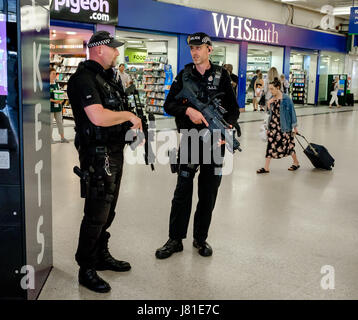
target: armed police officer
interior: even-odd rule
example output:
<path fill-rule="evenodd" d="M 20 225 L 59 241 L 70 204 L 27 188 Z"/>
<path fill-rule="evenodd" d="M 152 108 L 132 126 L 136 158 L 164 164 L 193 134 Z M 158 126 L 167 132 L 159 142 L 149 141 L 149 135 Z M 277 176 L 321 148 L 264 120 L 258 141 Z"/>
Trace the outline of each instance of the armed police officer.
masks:
<path fill-rule="evenodd" d="M 125 144 L 125 134 L 130 129 L 142 129 L 141 120 L 134 114 L 126 110 L 124 90 L 114 79 L 113 68 L 119 53 L 117 48 L 124 44 L 114 39 L 107 31 L 99 31 L 92 36 L 87 45 L 89 49 L 89 59 L 79 64 L 77 71 L 71 77 L 68 83 L 68 95 L 72 107 L 76 128 L 75 145 L 78 151 L 81 169 L 77 168 L 77 173 L 81 178 L 81 195 L 85 197 L 84 216 L 81 224 L 78 247 L 75 258 L 79 266 L 79 283 L 91 290 L 98 292 L 107 292 L 111 289 L 108 283 L 98 276 L 96 270 L 128 271 L 131 267 L 128 262 L 115 260 L 108 251 L 108 242 L 110 235 L 108 230 L 115 216 L 115 211 L 122 173 L 123 161 L 123 151 Z"/>
<path fill-rule="evenodd" d="M 198 179 L 198 194 L 199 200 L 195 211 L 193 234 L 194 239 L 193 246 L 198 249 L 199 254 L 206 257 L 212 255 L 212 248 L 206 241 L 213 211 L 222 177 L 220 173 L 222 162 L 214 160 L 213 151 L 217 145 L 223 157 L 225 149 L 225 141 L 221 140 L 215 141 L 213 134 L 209 140 L 212 147 L 210 161 L 205 161 L 204 157 L 206 144 L 202 138 L 199 142 L 197 151 L 190 148 L 194 142 L 188 137 L 184 140 L 185 132 L 205 129 L 209 125 L 203 114 L 199 111 L 185 99 L 177 99 L 184 86 L 194 88 L 196 98 L 205 104 L 219 93 L 224 93 L 221 99 L 221 105 L 226 111 L 224 118 L 231 126 L 236 124 L 239 114 L 239 109 L 228 72 L 221 67 L 211 63 L 209 59 L 213 49 L 211 39 L 204 33 L 196 33 L 188 36 L 188 43 L 193 61 L 180 72 L 173 83 L 164 105 L 165 112 L 175 117 L 177 128 L 183 135 L 180 145 L 178 173 L 177 183 L 172 202 L 169 225 L 169 240 L 160 248 L 156 252 L 156 258 L 161 259 L 169 258 L 173 253 L 183 250 L 182 239 L 186 238 L 192 205 L 193 181 L 196 172 L 200 167 L 200 173 Z M 193 153 L 198 153 L 197 161 L 193 161 Z M 183 154 L 187 154 L 188 161 L 181 158 Z"/>

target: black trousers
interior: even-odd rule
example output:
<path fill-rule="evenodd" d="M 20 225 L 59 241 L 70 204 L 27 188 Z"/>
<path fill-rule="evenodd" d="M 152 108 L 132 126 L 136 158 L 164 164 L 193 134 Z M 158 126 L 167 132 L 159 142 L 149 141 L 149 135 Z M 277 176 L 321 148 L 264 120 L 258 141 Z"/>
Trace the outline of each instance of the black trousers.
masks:
<path fill-rule="evenodd" d="M 199 200 L 197 204 L 194 219 L 193 238 L 199 241 L 204 241 L 207 239 L 213 211 L 222 177 L 220 172 L 222 167 L 222 158 L 219 162 L 213 156 L 213 151 L 211 151 L 211 159 L 209 164 L 205 164 L 203 157 L 203 148 L 209 146 L 201 141 L 199 142 L 199 159 L 198 163 L 193 163 L 191 148 L 191 140 L 187 145 L 182 143 L 180 148 L 187 148 L 189 156 L 188 156 L 190 164 L 181 164 L 179 169 L 177 183 L 172 202 L 169 225 L 169 237 L 172 239 L 182 239 L 186 238 L 192 207 L 193 183 L 195 175 L 198 169 L 200 170 L 198 181 L 198 196 Z M 222 146 L 217 149 L 223 158 L 225 146 Z M 211 140 L 208 144 L 212 145 Z M 183 161 L 180 158 L 179 162 Z"/>
<path fill-rule="evenodd" d="M 116 214 L 115 209 L 117 202 L 122 174 L 123 164 L 123 148 L 115 153 L 109 154 L 109 160 L 111 176 L 107 175 L 103 171 L 102 180 L 97 177 L 98 172 L 94 172 L 90 176 L 91 189 L 85 201 L 84 210 L 84 216 L 81 224 L 78 247 L 75 257 L 79 266 L 85 268 L 94 268 L 98 260 L 101 249 L 107 248 L 108 242 L 110 235 L 107 230 L 111 225 Z M 88 169 L 91 164 L 90 158 L 82 155 L 81 169 Z M 104 187 L 98 193 L 98 186 L 104 182 Z M 94 169 L 101 170 L 101 166 Z"/>

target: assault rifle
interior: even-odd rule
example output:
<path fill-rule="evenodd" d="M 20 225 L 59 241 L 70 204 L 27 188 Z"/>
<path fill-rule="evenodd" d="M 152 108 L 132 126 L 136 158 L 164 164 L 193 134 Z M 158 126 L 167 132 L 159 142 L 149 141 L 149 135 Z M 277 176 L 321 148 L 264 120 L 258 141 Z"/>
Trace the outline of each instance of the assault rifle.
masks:
<path fill-rule="evenodd" d="M 134 102 L 135 104 L 135 108 L 134 112 L 137 116 L 140 120 L 141 118 L 144 137 L 143 136 L 141 140 L 137 138 L 135 142 L 130 145 L 133 151 L 145 138 L 145 143 L 144 147 L 145 151 L 144 158 L 146 165 L 149 165 L 149 160 L 153 160 L 150 164 L 152 171 L 154 171 L 154 167 L 153 163 L 155 158 L 152 150 L 150 147 L 150 142 L 154 140 L 154 135 L 149 136 L 148 131 L 149 128 L 154 129 L 155 127 L 155 118 L 153 113 L 149 112 L 147 117 L 144 113 L 143 106 L 140 101 L 139 94 L 134 84 L 130 85 L 125 91 L 128 96 L 133 95 Z M 149 126 L 148 124 L 149 121 Z"/>
<path fill-rule="evenodd" d="M 221 139 L 226 141 L 226 145 L 228 150 L 233 153 L 237 150 L 241 152 L 240 144 L 238 140 L 234 137 L 234 129 L 230 133 L 231 126 L 224 120 L 223 115 L 227 112 L 221 105 L 220 96 L 224 95 L 224 93 L 216 93 L 206 104 L 198 100 L 194 92 L 191 87 L 184 82 L 183 88 L 175 98 L 177 99 L 185 99 L 196 109 L 201 112 L 208 123 L 209 124 L 208 128 L 211 134 L 215 131 L 219 130 L 221 134 Z"/>

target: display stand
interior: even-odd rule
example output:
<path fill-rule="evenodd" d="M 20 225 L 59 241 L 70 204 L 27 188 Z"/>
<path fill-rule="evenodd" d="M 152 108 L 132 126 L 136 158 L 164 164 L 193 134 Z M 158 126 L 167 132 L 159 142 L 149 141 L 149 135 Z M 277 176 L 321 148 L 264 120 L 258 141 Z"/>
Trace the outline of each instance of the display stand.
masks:
<path fill-rule="evenodd" d="M 295 105 L 296 104 L 305 104 L 307 99 L 306 96 L 306 89 L 305 91 L 306 85 L 306 76 L 305 71 L 296 70 L 292 72 L 292 99 Z"/>
<path fill-rule="evenodd" d="M 166 84 L 166 77 L 165 68 L 167 61 L 167 57 L 152 57 L 147 58 L 146 62 L 147 66 L 144 70 L 143 78 L 144 80 L 144 90 L 146 93 L 146 111 L 158 114 L 165 115 L 164 108 Z"/>

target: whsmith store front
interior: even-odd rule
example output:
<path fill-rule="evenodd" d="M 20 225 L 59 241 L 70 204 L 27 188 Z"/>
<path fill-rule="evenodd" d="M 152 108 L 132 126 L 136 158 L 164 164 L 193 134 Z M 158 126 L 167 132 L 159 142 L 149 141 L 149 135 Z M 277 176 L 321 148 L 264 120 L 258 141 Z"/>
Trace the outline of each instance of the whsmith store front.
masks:
<path fill-rule="evenodd" d="M 147 0 L 117 1 L 104 0 L 80 1 L 53 0 L 51 8 L 51 40 L 55 49 L 56 41 L 61 47 L 61 41 L 73 41 L 73 45 L 83 46 L 69 52 L 69 46 L 51 51 L 51 58 L 56 52 L 58 60 L 71 57 L 84 58 L 85 54 L 85 44 L 95 29 L 105 29 L 114 33 L 126 43 L 121 49 L 121 54 L 118 62 L 126 63 L 126 69 L 136 81 L 137 87 L 143 86 L 140 75 L 144 66 L 142 62 L 131 58 L 135 52 L 137 56 L 161 56 L 165 62 L 171 65 L 174 76 L 191 60 L 189 51 L 186 44 L 187 35 L 199 30 L 208 34 L 214 41 L 213 62 L 220 64 L 229 63 L 233 65 L 234 71 L 239 77 L 238 100 L 240 108 L 244 109 L 250 102 L 249 82 L 258 68 L 265 75 L 270 67 L 276 67 L 279 73 L 285 75 L 286 79 L 300 79 L 300 98 L 297 103 L 316 105 L 327 101 L 329 97 L 327 90 L 328 73 L 340 74 L 344 73 L 344 64 L 347 42 L 346 36 L 257 20 Z M 332 57 L 332 63 L 327 67 L 327 59 L 322 60 L 322 57 Z"/>
<path fill-rule="evenodd" d="M 159 67 L 170 64 L 173 76 L 192 60 L 186 42 L 188 34 L 200 31 L 207 33 L 214 41 L 213 61 L 219 64 L 230 63 L 239 77 L 238 100 L 240 108 L 244 110 L 247 99 L 247 87 L 254 70 L 261 69 L 264 73 L 273 66 L 288 79 L 291 72 L 304 73 L 307 93 L 307 103 L 316 105 L 322 95 L 322 101 L 327 100 L 327 93 L 321 93 L 322 75 L 320 71 L 324 65 L 326 78 L 330 72 L 329 59 L 338 60 L 333 73 L 343 73 L 341 59 L 345 58 L 347 38 L 343 35 L 333 34 L 202 10 L 167 4 L 150 0 L 84 0 L 80 1 L 58 0 L 42 0 L 0 0 L 0 65 L 1 69 L 0 88 L 0 239 L 0 297 L 27 299 L 36 299 L 52 267 L 52 221 L 51 158 L 49 88 L 49 65 L 56 67 L 57 81 L 65 92 L 68 80 L 80 61 L 86 58 L 86 44 L 95 30 L 107 30 L 125 41 L 118 62 L 123 62 L 139 88 L 144 84 L 140 73 L 146 66 L 145 61 L 149 59 Z M 144 95 L 159 113 L 164 99 L 161 91 L 165 80 L 151 85 L 161 89 L 152 96 Z M 66 101 L 65 116 L 71 117 L 71 107 Z"/>

